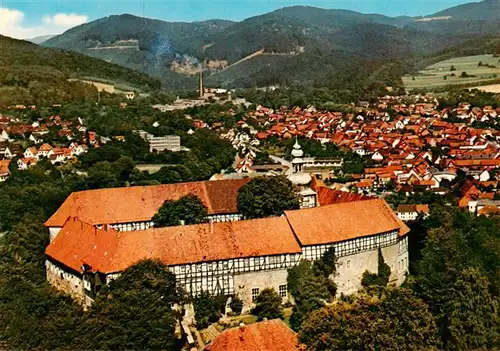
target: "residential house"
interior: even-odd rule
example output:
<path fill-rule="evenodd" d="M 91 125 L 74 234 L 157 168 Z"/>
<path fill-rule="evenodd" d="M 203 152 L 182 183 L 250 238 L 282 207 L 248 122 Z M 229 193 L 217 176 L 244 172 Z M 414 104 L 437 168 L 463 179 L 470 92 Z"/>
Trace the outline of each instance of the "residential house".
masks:
<path fill-rule="evenodd" d="M 306 348 L 298 342 L 297 334 L 293 331 L 281 320 L 276 319 L 274 320 L 267 320 L 248 325 L 241 324 L 239 327 L 228 329 L 224 331 L 216 337 L 205 347 L 204 351 L 227 351 L 231 350 L 246 351 L 255 351 L 259 350 L 272 351 L 298 351 Z"/>
<path fill-rule="evenodd" d="M 24 158 L 27 159 L 38 159 L 38 151 L 36 147 L 28 147 L 24 152 Z"/>
<path fill-rule="evenodd" d="M 9 166 L 11 161 L 9 160 L 0 160 L 0 182 L 3 182 L 7 180 L 10 175 L 10 173 Z"/>
<path fill-rule="evenodd" d="M 429 216 L 429 205 L 413 204 L 403 204 L 398 207 L 396 212 L 399 218 L 404 221 L 412 221 L 416 220 L 419 216 L 423 216 L 425 218 Z"/>
<path fill-rule="evenodd" d="M 42 157 L 48 158 L 50 152 L 53 148 L 50 144 L 44 143 L 46 144 L 41 145 L 37 152 L 36 158 L 37 157 L 38 159 Z M 25 155 L 26 157 L 26 154 Z"/>
<path fill-rule="evenodd" d="M 19 170 L 25 170 L 31 167 L 32 166 L 36 165 L 37 161 L 38 161 L 37 158 L 33 157 L 31 158 L 21 158 L 17 161 L 17 165 Z"/>

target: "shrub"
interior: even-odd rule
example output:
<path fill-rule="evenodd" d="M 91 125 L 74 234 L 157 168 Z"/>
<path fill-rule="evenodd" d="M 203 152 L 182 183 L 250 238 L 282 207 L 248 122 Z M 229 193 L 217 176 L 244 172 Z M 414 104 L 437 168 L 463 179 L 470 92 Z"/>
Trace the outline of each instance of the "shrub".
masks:
<path fill-rule="evenodd" d="M 237 315 L 241 314 L 241 312 L 243 308 L 243 304 L 242 300 L 235 296 L 234 296 L 231 301 L 230 306 L 231 310 Z"/>
<path fill-rule="evenodd" d="M 210 324 L 218 321 L 222 313 L 222 311 L 225 305 L 226 297 L 222 295 L 216 296 L 212 296 L 206 292 L 204 292 L 194 299 L 194 307 L 196 320 L 196 324 L 198 327 L 203 329 L 209 326 Z"/>
<path fill-rule="evenodd" d="M 283 314 L 281 305 L 282 303 L 282 299 L 274 289 L 268 289 L 263 290 L 257 297 L 256 302 L 256 306 L 252 310 L 252 314 L 256 315 L 259 321 L 265 318 L 270 319 L 274 319 L 279 318 L 283 319 Z"/>

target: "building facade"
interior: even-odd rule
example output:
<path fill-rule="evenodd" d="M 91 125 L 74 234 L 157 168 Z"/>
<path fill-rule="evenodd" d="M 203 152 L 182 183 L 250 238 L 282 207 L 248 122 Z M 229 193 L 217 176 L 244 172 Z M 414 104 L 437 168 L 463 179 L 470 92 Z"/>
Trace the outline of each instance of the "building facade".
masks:
<path fill-rule="evenodd" d="M 54 214 L 46 221 L 45 225 L 49 230 L 51 242 L 57 235 L 68 217 L 77 217 L 84 222 L 99 227 L 105 224 L 119 231 L 127 231 L 146 230 L 153 227 L 152 219 L 166 200 L 176 200 L 187 195 L 194 195 L 199 197 L 208 209 L 208 221 L 213 222 L 224 222 L 235 221 L 243 219 L 237 208 L 237 195 L 240 188 L 252 179 L 245 179 L 237 179 L 182 183 L 152 186 L 104 189 L 76 192 L 71 194 Z"/>
<path fill-rule="evenodd" d="M 266 288 L 274 288 L 286 302 L 290 299 L 287 288 L 287 271 L 304 259 L 315 261 L 330 247 L 334 247 L 337 260 L 337 270 L 334 279 L 338 287 L 338 294 L 350 294 L 360 289 L 362 276 L 365 271 L 377 272 L 378 260 L 378 250 L 381 249 L 385 261 L 391 268 L 390 282 L 396 284 L 403 282 L 408 269 L 408 229 L 397 217 L 383 200 L 373 199 L 286 212 L 282 217 L 160 228 L 150 228 L 128 231 L 118 231 L 111 226 L 89 224 L 75 217 L 69 217 L 47 248 L 47 279 L 55 287 L 66 292 L 85 305 L 89 305 L 102 286 L 118 276 L 122 271 L 144 258 L 156 258 L 162 260 L 176 277 L 178 282 L 188 294 L 196 295 L 203 291 L 213 294 L 237 295 L 244 301 L 244 310 L 249 310 L 260 292 Z"/>

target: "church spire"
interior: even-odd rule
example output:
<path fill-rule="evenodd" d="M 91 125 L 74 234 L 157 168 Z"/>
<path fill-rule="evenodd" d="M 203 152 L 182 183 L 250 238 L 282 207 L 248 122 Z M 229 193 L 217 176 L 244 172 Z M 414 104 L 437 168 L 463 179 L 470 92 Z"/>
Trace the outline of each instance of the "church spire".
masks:
<path fill-rule="evenodd" d="M 299 143 L 298 144 L 298 139 L 296 136 L 296 140 L 292 150 L 291 154 L 295 160 L 295 158 L 300 158 L 302 157 L 304 153 Z"/>

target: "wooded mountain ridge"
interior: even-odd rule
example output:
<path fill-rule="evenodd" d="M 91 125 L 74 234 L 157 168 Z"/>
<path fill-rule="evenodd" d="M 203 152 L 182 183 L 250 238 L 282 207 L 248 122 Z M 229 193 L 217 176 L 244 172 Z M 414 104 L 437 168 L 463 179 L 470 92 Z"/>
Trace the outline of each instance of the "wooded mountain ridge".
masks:
<path fill-rule="evenodd" d="M 371 73 L 397 61 L 401 65 L 410 67 L 407 60 L 431 55 L 471 40 L 478 40 L 485 36 L 500 35 L 500 0 L 486 0 L 481 2 L 461 5 L 424 17 L 392 17 L 376 14 L 366 14 L 345 10 L 333 10 L 304 6 L 287 7 L 239 22 L 212 20 L 197 22 L 169 22 L 133 16 L 128 14 L 106 17 L 71 29 L 60 35 L 46 41 L 42 45 L 75 51 L 144 72 L 160 79 L 166 88 L 193 88 L 196 83 L 196 74 L 202 67 L 206 67 L 207 84 L 229 87 L 243 87 L 298 83 L 302 84 L 326 86 L 330 84 L 325 78 L 335 79 L 335 84 L 342 84 L 356 78 L 341 71 L 355 71 L 390 85 L 397 85 L 391 74 L 377 75 L 373 78 Z"/>

